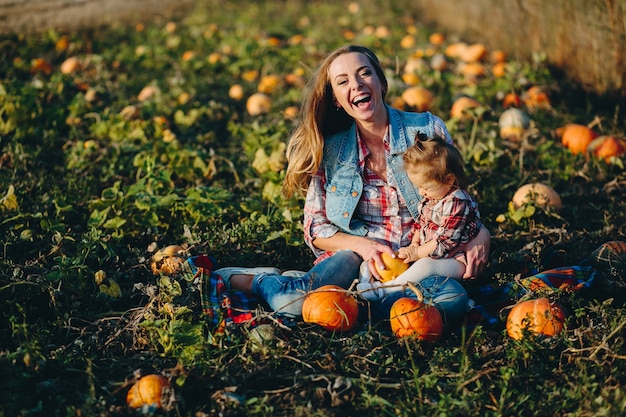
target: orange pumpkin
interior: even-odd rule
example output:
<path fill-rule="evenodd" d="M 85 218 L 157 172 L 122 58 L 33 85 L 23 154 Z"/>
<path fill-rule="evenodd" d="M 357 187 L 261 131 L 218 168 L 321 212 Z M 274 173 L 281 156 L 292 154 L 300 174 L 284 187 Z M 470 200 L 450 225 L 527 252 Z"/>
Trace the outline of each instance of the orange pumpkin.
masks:
<path fill-rule="evenodd" d="M 513 92 L 508 92 L 504 97 L 502 101 L 502 106 L 506 108 L 507 107 L 521 107 L 522 103 L 522 101 L 519 95 Z"/>
<path fill-rule="evenodd" d="M 153 406 L 157 408 L 161 408 L 162 404 L 161 400 L 163 389 L 170 386 L 169 380 L 165 376 L 158 374 L 150 374 L 139 379 L 129 390 L 126 397 L 127 405 L 131 408 L 139 408 L 144 406 Z"/>
<path fill-rule="evenodd" d="M 587 151 L 599 158 L 604 159 L 608 163 L 612 161 L 613 159 L 622 156 L 626 151 L 626 142 L 612 135 L 598 136 L 587 146 Z"/>
<path fill-rule="evenodd" d="M 256 93 L 251 95 L 248 99 L 246 103 L 246 108 L 250 116 L 258 116 L 263 115 L 269 113 L 272 105 L 272 101 L 269 95 L 262 93 Z"/>
<path fill-rule="evenodd" d="M 338 331 L 342 332 L 351 330 L 356 326 L 358 319 L 358 304 L 355 298 L 347 294 L 346 290 L 336 285 L 325 285 L 307 294 L 303 302 L 302 309 L 303 320 L 308 323 L 313 323 L 317 324 L 328 331 Z"/>
<path fill-rule="evenodd" d="M 378 271 L 381 277 L 380 282 L 386 282 L 396 278 L 397 277 L 408 269 L 409 265 L 402 260 L 398 258 L 394 258 L 385 252 L 381 252 L 381 256 L 385 269 Z"/>
<path fill-rule="evenodd" d="M 480 43 L 475 43 L 462 48 L 459 52 L 459 59 L 464 62 L 469 63 L 473 63 L 481 61 L 487 56 L 487 50 L 486 46 Z"/>
<path fill-rule="evenodd" d="M 453 102 L 450 112 L 450 117 L 455 118 L 461 119 L 470 118 L 467 112 L 471 109 L 478 108 L 481 104 L 477 100 L 471 97 L 465 96 L 461 96 Z"/>
<path fill-rule="evenodd" d="M 532 86 L 523 94 L 522 98 L 527 108 L 532 111 L 539 109 L 551 109 L 551 101 L 547 92 L 541 87 L 537 86 Z"/>
<path fill-rule="evenodd" d="M 522 340 L 526 333 L 531 333 L 537 335 L 542 335 L 550 337 L 558 335 L 563 329 L 565 321 L 565 314 L 562 308 L 546 298 L 540 298 L 523 301 L 515 305 L 508 314 L 506 325 L 507 334 L 512 338 L 516 340 Z"/>
<path fill-rule="evenodd" d="M 427 111 L 431 108 L 434 98 L 433 94 L 427 88 L 420 86 L 413 86 L 408 88 L 402 93 L 401 97 L 406 104 L 411 107 L 420 112 Z"/>
<path fill-rule="evenodd" d="M 436 341 L 441 337 L 443 330 L 443 322 L 441 314 L 437 308 L 432 305 L 424 303 L 422 297 L 418 295 L 418 299 L 407 297 L 403 297 L 395 301 L 391 307 L 390 316 L 391 329 L 395 336 L 400 338 L 407 336 L 411 336 L 421 340 L 430 341 Z"/>
<path fill-rule="evenodd" d="M 590 144 L 598 135 L 597 133 L 587 126 L 579 124 L 570 123 L 556 129 L 555 133 L 561 140 L 562 145 L 566 147 L 574 154 L 585 153 Z"/>

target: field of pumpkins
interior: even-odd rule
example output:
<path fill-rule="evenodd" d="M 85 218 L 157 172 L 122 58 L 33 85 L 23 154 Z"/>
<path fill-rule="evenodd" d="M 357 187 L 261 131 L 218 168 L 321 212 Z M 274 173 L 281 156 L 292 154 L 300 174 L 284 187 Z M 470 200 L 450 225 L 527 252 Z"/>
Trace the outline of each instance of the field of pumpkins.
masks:
<path fill-rule="evenodd" d="M 187 12 L 72 30 L 53 29 L 0 35 L 0 374 L 0 416 L 124 416 L 129 415 L 228 416 L 377 416 L 454 415 L 623 416 L 626 412 L 626 348 L 624 341 L 626 286 L 626 128 L 620 103 L 592 96 L 548 66 L 540 53 L 530 62 L 516 61 L 494 46 L 423 25 L 414 9 L 372 0 L 339 2 L 263 1 L 246 4 L 206 0 Z M 388 104 L 404 111 L 430 111 L 443 119 L 463 157 L 484 224 L 493 235 L 489 263 L 480 277 L 464 283 L 475 305 L 461 325 L 447 326 L 438 309 L 416 288 L 417 299 L 399 299 L 387 321 L 368 321 L 368 304 L 354 288 L 325 287 L 303 297 L 303 318 L 282 317 L 256 303 L 230 323 L 209 313 L 202 297 L 203 272 L 222 266 L 270 266 L 285 270 L 308 270 L 315 259 L 302 238 L 303 198 L 281 196 L 289 135 L 298 120 L 303 89 L 320 60 L 335 47 L 350 43 L 368 46 L 379 56 L 389 82 Z M 220 312 L 227 311 L 237 299 L 220 299 Z"/>

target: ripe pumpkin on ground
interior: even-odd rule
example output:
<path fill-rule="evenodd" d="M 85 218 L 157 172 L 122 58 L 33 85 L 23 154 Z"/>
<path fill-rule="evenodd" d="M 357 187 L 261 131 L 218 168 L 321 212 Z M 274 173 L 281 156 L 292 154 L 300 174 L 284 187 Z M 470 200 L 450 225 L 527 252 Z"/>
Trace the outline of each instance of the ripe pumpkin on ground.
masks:
<path fill-rule="evenodd" d="M 560 137 L 562 145 L 566 147 L 574 154 L 585 153 L 588 147 L 591 143 L 598 135 L 597 133 L 587 126 L 573 123 L 569 123 L 555 130 L 557 137 Z"/>
<path fill-rule="evenodd" d="M 126 397 L 127 405 L 131 408 L 139 408 L 145 406 L 153 406 L 157 408 L 161 408 L 162 404 L 161 400 L 163 388 L 170 386 L 169 380 L 165 376 L 157 374 L 150 374 L 139 379 L 129 390 Z"/>
<path fill-rule="evenodd" d="M 397 300 L 393 303 L 390 312 L 390 321 L 391 329 L 395 336 L 399 338 L 410 336 L 414 337 L 420 340 L 431 341 L 436 341 L 441 337 L 443 330 L 443 320 L 440 312 L 435 306 L 424 303 L 422 294 L 414 286 L 413 289 L 419 298 L 404 297 Z"/>
<path fill-rule="evenodd" d="M 151 270 L 155 275 L 164 274 L 170 276 L 178 272 L 185 261 L 186 249 L 179 245 L 170 245 L 161 249 L 154 254 L 151 259 Z"/>
<path fill-rule="evenodd" d="M 390 320 L 392 331 L 398 338 L 409 336 L 413 336 L 420 340 L 431 341 L 437 341 L 441 336 L 443 328 L 443 323 L 441 315 L 436 307 L 424 303 L 418 300 L 408 297 L 403 297 L 394 302 L 390 314 Z"/>
<path fill-rule="evenodd" d="M 450 117 L 460 119 L 471 118 L 467 112 L 471 109 L 478 108 L 481 104 L 476 99 L 466 96 L 461 96 L 453 102 L 450 112 Z"/>
<path fill-rule="evenodd" d="M 539 298 L 530 300 L 523 301 L 517 304 L 512 308 L 507 317 L 506 327 L 507 333 L 510 337 L 516 340 L 522 340 L 527 332 L 537 335 L 542 335 L 550 337 L 558 335 L 563 329 L 566 317 L 565 313 L 561 307 L 546 298 Z"/>
<path fill-rule="evenodd" d="M 513 107 L 504 111 L 499 118 L 499 129 L 500 137 L 504 139 L 520 140 L 524 133 L 530 126 L 531 121 L 528 115 L 523 110 Z"/>
<path fill-rule="evenodd" d="M 562 207 L 561 199 L 559 195 L 553 188 L 541 183 L 530 183 L 522 186 L 514 193 L 512 200 L 514 207 L 518 208 L 530 202 L 539 207 L 551 207 L 558 211 L 560 211 Z"/>
<path fill-rule="evenodd" d="M 597 137 L 591 141 L 587 148 L 587 152 L 597 157 L 605 160 L 605 162 L 610 163 L 614 158 L 618 158 L 626 152 L 626 142 L 618 137 L 611 135 L 605 135 Z"/>
<path fill-rule="evenodd" d="M 303 302 L 302 309 L 302 317 L 305 322 L 317 324 L 328 331 L 338 331 L 342 332 L 351 330 L 355 327 L 358 321 L 358 304 L 355 298 L 348 294 L 345 289 L 335 285 L 325 285 L 307 294 Z"/>

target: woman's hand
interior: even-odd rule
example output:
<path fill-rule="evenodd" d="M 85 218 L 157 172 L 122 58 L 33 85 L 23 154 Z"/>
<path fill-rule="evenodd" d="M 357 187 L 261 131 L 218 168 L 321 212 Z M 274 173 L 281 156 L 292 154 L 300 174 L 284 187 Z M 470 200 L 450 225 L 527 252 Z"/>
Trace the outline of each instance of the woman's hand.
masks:
<path fill-rule="evenodd" d="M 391 248 L 372 239 L 365 237 L 356 236 L 339 232 L 328 238 L 317 238 L 312 242 L 316 247 L 322 250 L 335 252 L 341 250 L 349 249 L 358 254 L 368 265 L 373 277 L 377 279 L 381 278 L 378 272 L 379 268 L 384 269 L 384 264 L 381 257 L 381 252 L 385 252 L 394 257 L 395 255 Z"/>
<path fill-rule="evenodd" d="M 489 259 L 490 243 L 491 236 L 486 227 L 482 226 L 477 236 L 463 246 L 466 253 L 467 264 L 465 273 L 462 279 L 471 279 L 475 278 L 481 274 L 487 264 Z"/>

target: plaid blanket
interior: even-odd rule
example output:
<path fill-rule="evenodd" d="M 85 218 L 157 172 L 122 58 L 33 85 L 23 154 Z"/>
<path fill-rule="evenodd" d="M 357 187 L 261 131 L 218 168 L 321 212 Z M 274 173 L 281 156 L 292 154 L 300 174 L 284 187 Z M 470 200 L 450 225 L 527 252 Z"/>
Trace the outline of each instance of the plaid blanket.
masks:
<path fill-rule="evenodd" d="M 535 274 L 503 285 L 490 284 L 466 288 L 469 296 L 474 301 L 475 306 L 467 315 L 465 325 L 471 327 L 482 323 L 492 325 L 496 324 L 502 320 L 501 315 L 502 309 L 515 303 L 521 299 L 544 295 L 557 292 L 574 292 L 589 289 L 597 278 L 598 272 L 590 266 L 569 266 L 550 269 Z"/>
<path fill-rule="evenodd" d="M 237 324 L 253 321 L 254 316 L 253 313 L 258 306 L 258 301 L 254 298 L 249 297 L 242 292 L 230 290 L 227 286 L 222 277 L 214 272 L 216 268 L 217 264 L 214 258 L 204 255 L 189 257 L 186 264 L 187 273 L 193 275 L 193 280 L 198 279 L 200 283 L 201 305 L 203 313 L 207 315 L 210 321 L 215 327 L 222 328 L 230 324 Z"/>
<path fill-rule="evenodd" d="M 463 325 L 471 327 L 481 324 L 494 325 L 501 321 L 501 312 L 503 308 L 515 304 L 518 300 L 560 291 L 565 292 L 575 292 L 591 288 L 598 272 L 590 266 L 567 266 L 547 270 L 503 285 L 487 284 L 467 287 L 468 294 L 475 304 L 474 308 L 469 312 Z M 259 305 L 259 301 L 241 292 L 230 290 L 220 276 L 214 272 L 216 265 L 215 259 L 205 255 L 188 258 L 186 267 L 189 274 L 193 274 L 193 279 L 199 279 L 201 284 L 201 301 L 202 309 L 215 327 L 222 330 L 229 325 L 244 323 L 254 323 L 255 311 Z"/>

